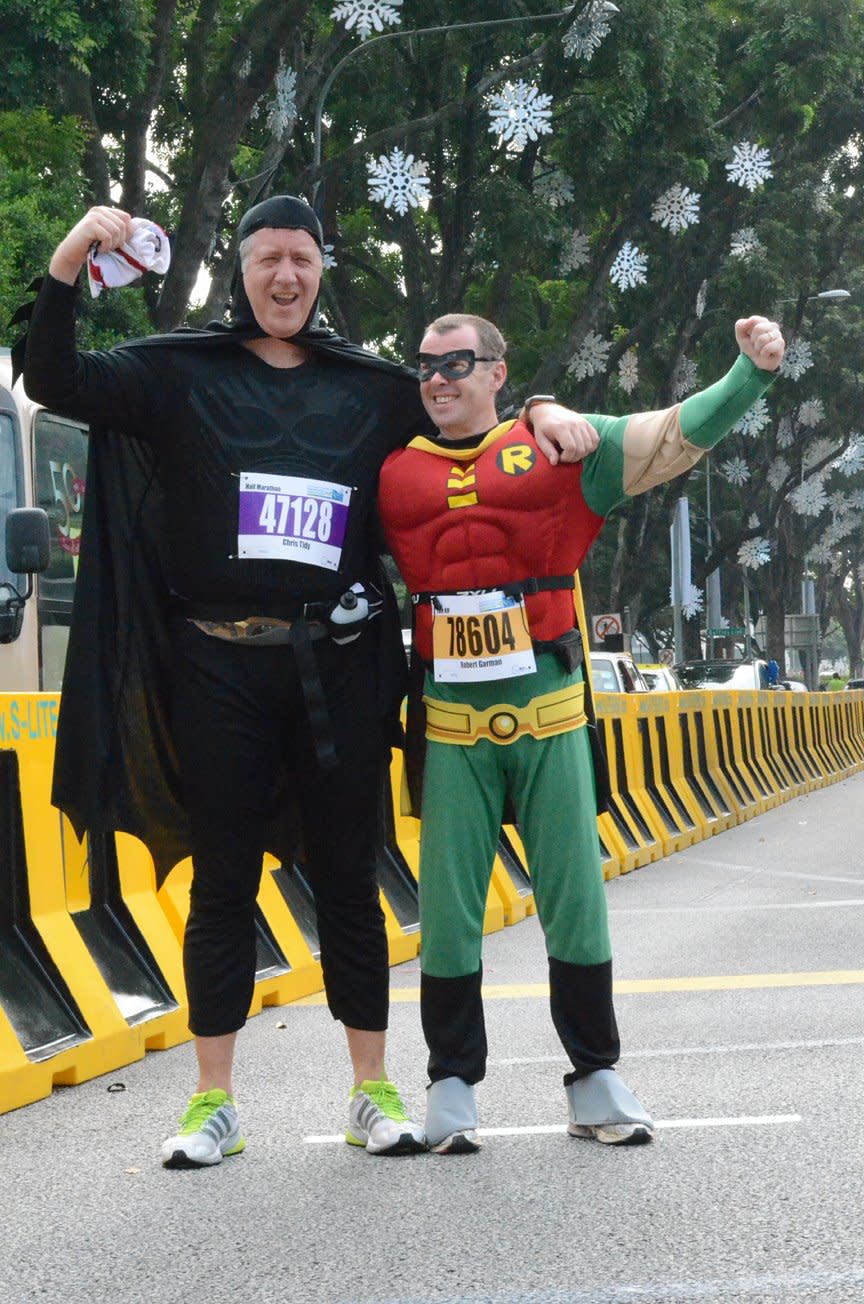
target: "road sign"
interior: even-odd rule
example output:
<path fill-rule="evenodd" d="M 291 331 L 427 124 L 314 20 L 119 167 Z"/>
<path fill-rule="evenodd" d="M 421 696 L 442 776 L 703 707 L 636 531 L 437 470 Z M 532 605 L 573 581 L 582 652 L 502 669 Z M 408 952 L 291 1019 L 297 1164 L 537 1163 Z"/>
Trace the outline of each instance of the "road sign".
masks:
<path fill-rule="evenodd" d="M 592 617 L 592 628 L 594 640 L 599 642 L 610 636 L 619 636 L 623 633 L 622 619 L 620 613 L 607 613 Z"/>
<path fill-rule="evenodd" d="M 663 648 L 659 654 L 659 660 L 661 664 L 670 667 L 674 664 L 675 656 L 673 649 L 669 648 Z"/>
<path fill-rule="evenodd" d="M 710 628 L 706 630 L 707 636 L 716 638 L 733 637 L 743 637 L 746 630 L 742 627 L 733 627 L 729 626 L 720 628 Z"/>

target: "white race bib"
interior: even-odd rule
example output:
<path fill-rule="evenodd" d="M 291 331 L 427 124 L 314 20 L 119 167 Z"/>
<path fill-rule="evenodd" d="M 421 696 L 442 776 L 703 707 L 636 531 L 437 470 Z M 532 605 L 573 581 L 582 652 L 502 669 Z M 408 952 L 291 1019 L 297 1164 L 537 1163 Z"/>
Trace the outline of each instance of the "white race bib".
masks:
<path fill-rule="evenodd" d="M 243 472 L 240 477 L 238 538 L 238 557 L 291 561 L 338 570 L 347 527 L 351 492 L 351 487 L 302 477 Z"/>
<path fill-rule="evenodd" d="M 434 677 L 436 682 L 473 682 L 505 679 L 535 672 L 536 665 L 524 599 L 508 596 L 498 590 L 493 592 L 438 595 L 432 600 Z"/>

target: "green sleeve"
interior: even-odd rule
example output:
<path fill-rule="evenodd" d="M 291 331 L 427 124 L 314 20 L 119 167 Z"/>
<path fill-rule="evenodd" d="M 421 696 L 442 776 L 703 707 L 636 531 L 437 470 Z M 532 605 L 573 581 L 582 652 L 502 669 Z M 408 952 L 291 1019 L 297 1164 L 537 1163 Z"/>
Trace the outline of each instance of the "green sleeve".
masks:
<path fill-rule="evenodd" d="M 583 414 L 597 429 L 600 439 L 599 447 L 583 461 L 582 489 L 586 504 L 596 514 L 605 516 L 624 499 L 680 475 L 724 437 L 774 381 L 777 373 L 759 369 L 745 354 L 740 354 L 728 373 L 719 381 L 671 408 L 655 413 L 634 414 L 617 418 L 600 414 Z"/>

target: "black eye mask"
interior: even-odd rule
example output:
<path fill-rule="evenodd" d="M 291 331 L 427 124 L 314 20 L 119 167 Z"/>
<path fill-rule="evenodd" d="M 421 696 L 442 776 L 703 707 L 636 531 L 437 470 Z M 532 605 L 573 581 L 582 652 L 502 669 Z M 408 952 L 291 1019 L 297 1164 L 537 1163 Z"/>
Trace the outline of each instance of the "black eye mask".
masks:
<path fill-rule="evenodd" d="M 473 373 L 477 362 L 492 362 L 501 360 L 497 358 L 478 357 L 472 349 L 456 349 L 443 354 L 417 353 L 419 379 L 422 383 L 431 380 L 437 370 L 445 379 L 455 380 L 465 379 Z"/>

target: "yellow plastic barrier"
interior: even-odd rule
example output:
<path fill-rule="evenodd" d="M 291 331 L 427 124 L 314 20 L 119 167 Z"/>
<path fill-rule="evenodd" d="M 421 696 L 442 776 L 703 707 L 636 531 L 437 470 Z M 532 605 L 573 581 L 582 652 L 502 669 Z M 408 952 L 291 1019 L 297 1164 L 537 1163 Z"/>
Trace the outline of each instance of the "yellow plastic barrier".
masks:
<path fill-rule="evenodd" d="M 181 953 L 192 863 L 178 864 L 157 893 L 152 861 L 144 845 L 125 834 L 77 842 L 67 820 L 49 805 L 56 695 L 0 695 L 0 750 L 0 1113 L 45 1097 L 56 1083 L 73 1084 L 141 1058 L 146 1049 L 163 1049 L 188 1037 Z M 608 755 L 612 795 L 610 810 L 597 820 L 605 877 L 629 871 L 797 795 L 864 768 L 864 693 L 689 692 L 675 694 L 595 695 L 598 729 Z M 322 990 L 313 900 L 301 866 L 282 866 L 266 857 L 258 901 L 258 967 L 251 1013 Z M 395 798 L 388 826 L 389 842 L 379 865 L 391 963 L 415 957 L 419 948 L 416 895 L 420 822 L 401 815 Z M 495 862 L 484 923 L 487 932 L 518 921 L 535 909 L 518 830 L 506 827 Z M 141 989 L 123 984 L 130 958 L 124 951 L 124 938 L 145 962 Z M 395 753 L 390 775 L 394 799 L 401 786 L 401 753 Z"/>

